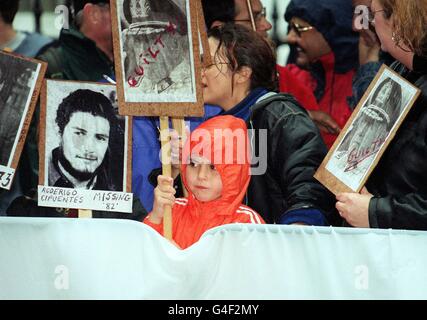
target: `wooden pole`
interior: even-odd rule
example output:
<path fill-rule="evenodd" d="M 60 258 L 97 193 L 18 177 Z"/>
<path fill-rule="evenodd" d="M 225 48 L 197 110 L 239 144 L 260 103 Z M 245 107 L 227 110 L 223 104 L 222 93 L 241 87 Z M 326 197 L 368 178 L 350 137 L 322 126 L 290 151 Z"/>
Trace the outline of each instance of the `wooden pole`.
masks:
<path fill-rule="evenodd" d="M 197 7 L 197 12 L 198 10 L 197 19 L 197 23 L 201 42 L 202 52 L 203 50 L 202 61 L 203 65 L 207 67 L 211 65 L 213 62 L 212 63 L 212 58 L 210 54 L 210 50 L 209 45 L 206 29 L 206 24 L 202 5 L 201 0 L 196 1 Z"/>
<path fill-rule="evenodd" d="M 90 218 L 94 217 L 92 215 L 92 210 L 80 209 L 78 209 L 78 218 Z"/>
<path fill-rule="evenodd" d="M 253 31 L 257 31 L 256 26 L 255 19 L 254 21 L 253 11 L 252 7 L 251 0 L 246 0 L 249 14 L 253 30 Z"/>
<path fill-rule="evenodd" d="M 180 144 L 184 149 L 184 144 L 186 140 L 186 131 L 184 118 L 172 118 L 172 125 L 173 127 L 177 132 L 180 137 Z M 183 182 L 182 175 L 181 178 L 181 184 L 184 196 L 184 197 L 188 197 L 188 191 L 187 191 Z M 180 175 L 181 173 L 181 168 L 180 170 Z"/>
<path fill-rule="evenodd" d="M 164 176 L 171 177 L 172 173 L 170 147 L 167 146 L 170 140 L 169 137 L 169 117 L 165 116 L 160 116 L 160 133 L 161 143 L 162 165 L 162 173 Z M 172 206 L 165 206 L 165 210 L 163 220 L 163 234 L 166 239 L 172 240 Z"/>

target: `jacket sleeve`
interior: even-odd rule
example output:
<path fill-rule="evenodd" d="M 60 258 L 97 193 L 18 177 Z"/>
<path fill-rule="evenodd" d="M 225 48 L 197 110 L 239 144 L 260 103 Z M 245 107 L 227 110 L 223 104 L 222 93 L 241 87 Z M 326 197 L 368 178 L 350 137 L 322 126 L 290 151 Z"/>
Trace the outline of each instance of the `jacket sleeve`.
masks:
<path fill-rule="evenodd" d="M 237 209 L 234 223 L 242 223 L 261 224 L 265 224 L 265 222 L 261 215 L 254 210 L 249 207 L 241 205 L 238 209 Z"/>
<path fill-rule="evenodd" d="M 152 223 L 149 219 L 151 212 L 147 216 L 142 222 L 151 227 L 155 230 L 162 235 L 163 235 L 163 222 L 162 222 L 159 224 Z"/>
<path fill-rule="evenodd" d="M 371 199 L 369 206 L 369 222 L 371 228 L 387 228 L 404 229 L 427 230 L 427 198 L 418 193 L 412 193 L 406 195 L 397 197 L 393 196 L 381 197 L 375 197 Z"/>
<path fill-rule="evenodd" d="M 279 220 L 285 223 L 293 223 L 298 222 L 310 225 L 324 225 L 325 215 L 332 214 L 334 203 L 333 195 L 316 180 L 313 176 L 326 155 L 327 151 L 326 147 L 317 128 L 304 110 L 298 111 L 287 112 L 282 118 L 276 119 L 275 123 L 270 123 L 269 138 L 269 162 L 272 161 L 271 166 L 274 171 L 270 173 L 280 178 L 280 186 L 286 205 L 286 210 L 282 215 Z M 301 212 L 305 209 L 312 209 L 305 212 Z"/>
<path fill-rule="evenodd" d="M 369 62 L 359 67 L 354 77 L 352 86 L 353 90 L 353 96 L 348 99 L 349 104 L 352 110 L 354 110 L 366 91 L 378 72 L 382 64 L 381 62 Z"/>
<path fill-rule="evenodd" d="M 154 198 L 154 186 L 149 181 L 149 177 L 153 169 L 161 167 L 161 163 L 159 157 L 160 147 L 158 139 L 157 128 L 155 123 L 147 117 L 133 117 L 132 162 L 132 187 L 133 193 L 139 197 L 144 207 L 151 212 Z"/>

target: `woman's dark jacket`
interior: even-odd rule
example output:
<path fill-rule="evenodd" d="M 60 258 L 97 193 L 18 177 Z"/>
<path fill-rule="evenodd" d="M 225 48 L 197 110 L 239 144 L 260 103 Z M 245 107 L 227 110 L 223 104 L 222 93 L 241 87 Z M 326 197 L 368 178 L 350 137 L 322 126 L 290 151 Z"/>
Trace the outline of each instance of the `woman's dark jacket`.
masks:
<path fill-rule="evenodd" d="M 391 67 L 421 90 L 421 94 L 406 117 L 367 183 L 367 189 L 375 196 L 369 203 L 369 223 L 372 228 L 389 228 L 406 229 L 427 230 L 427 69 L 425 60 L 414 58 L 414 71 L 410 71 L 400 63 L 394 63 Z"/>
<path fill-rule="evenodd" d="M 259 129 L 267 129 L 267 155 L 267 166 L 265 174 L 252 176 L 248 192 L 248 204 L 263 216 L 267 222 L 278 222 L 289 212 L 301 209 L 317 209 L 322 211 L 329 224 L 339 224 L 340 219 L 334 208 L 334 198 L 332 194 L 312 177 L 328 152 L 316 126 L 309 117 L 307 113 L 292 96 L 285 94 L 270 94 L 251 107 L 251 113 L 247 129 L 255 129 L 256 136 L 252 139 L 254 156 L 262 156 L 263 146 L 259 142 Z"/>

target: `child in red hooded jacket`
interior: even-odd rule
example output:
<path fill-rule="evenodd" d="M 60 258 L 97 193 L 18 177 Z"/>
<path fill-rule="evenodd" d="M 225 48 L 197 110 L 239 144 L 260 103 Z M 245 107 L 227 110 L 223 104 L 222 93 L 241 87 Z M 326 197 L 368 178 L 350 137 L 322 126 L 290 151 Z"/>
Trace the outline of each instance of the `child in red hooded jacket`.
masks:
<path fill-rule="evenodd" d="M 172 186 L 173 179 L 160 175 L 158 179 L 158 185 L 155 190 L 153 210 L 143 221 L 162 234 L 163 213 L 165 205 L 172 205 L 173 240 L 180 247 L 184 249 L 198 241 L 203 233 L 207 230 L 221 225 L 233 223 L 253 223 L 258 224 L 265 223 L 259 214 L 250 208 L 242 204 L 250 179 L 250 170 L 247 129 L 244 121 L 232 116 L 218 116 L 203 123 L 192 133 L 183 151 L 182 178 L 189 194 L 188 198 L 174 198 L 175 190 Z"/>

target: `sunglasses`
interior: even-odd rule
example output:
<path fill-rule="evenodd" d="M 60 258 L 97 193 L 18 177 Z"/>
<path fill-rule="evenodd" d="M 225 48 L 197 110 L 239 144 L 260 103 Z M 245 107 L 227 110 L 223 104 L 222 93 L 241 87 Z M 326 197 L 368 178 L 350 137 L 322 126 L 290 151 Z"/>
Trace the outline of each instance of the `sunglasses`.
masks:
<path fill-rule="evenodd" d="M 294 30 L 298 37 L 302 37 L 302 33 L 315 29 L 314 28 L 313 26 L 302 26 L 295 22 L 291 21 L 290 24 L 290 29 L 293 30 Z"/>

